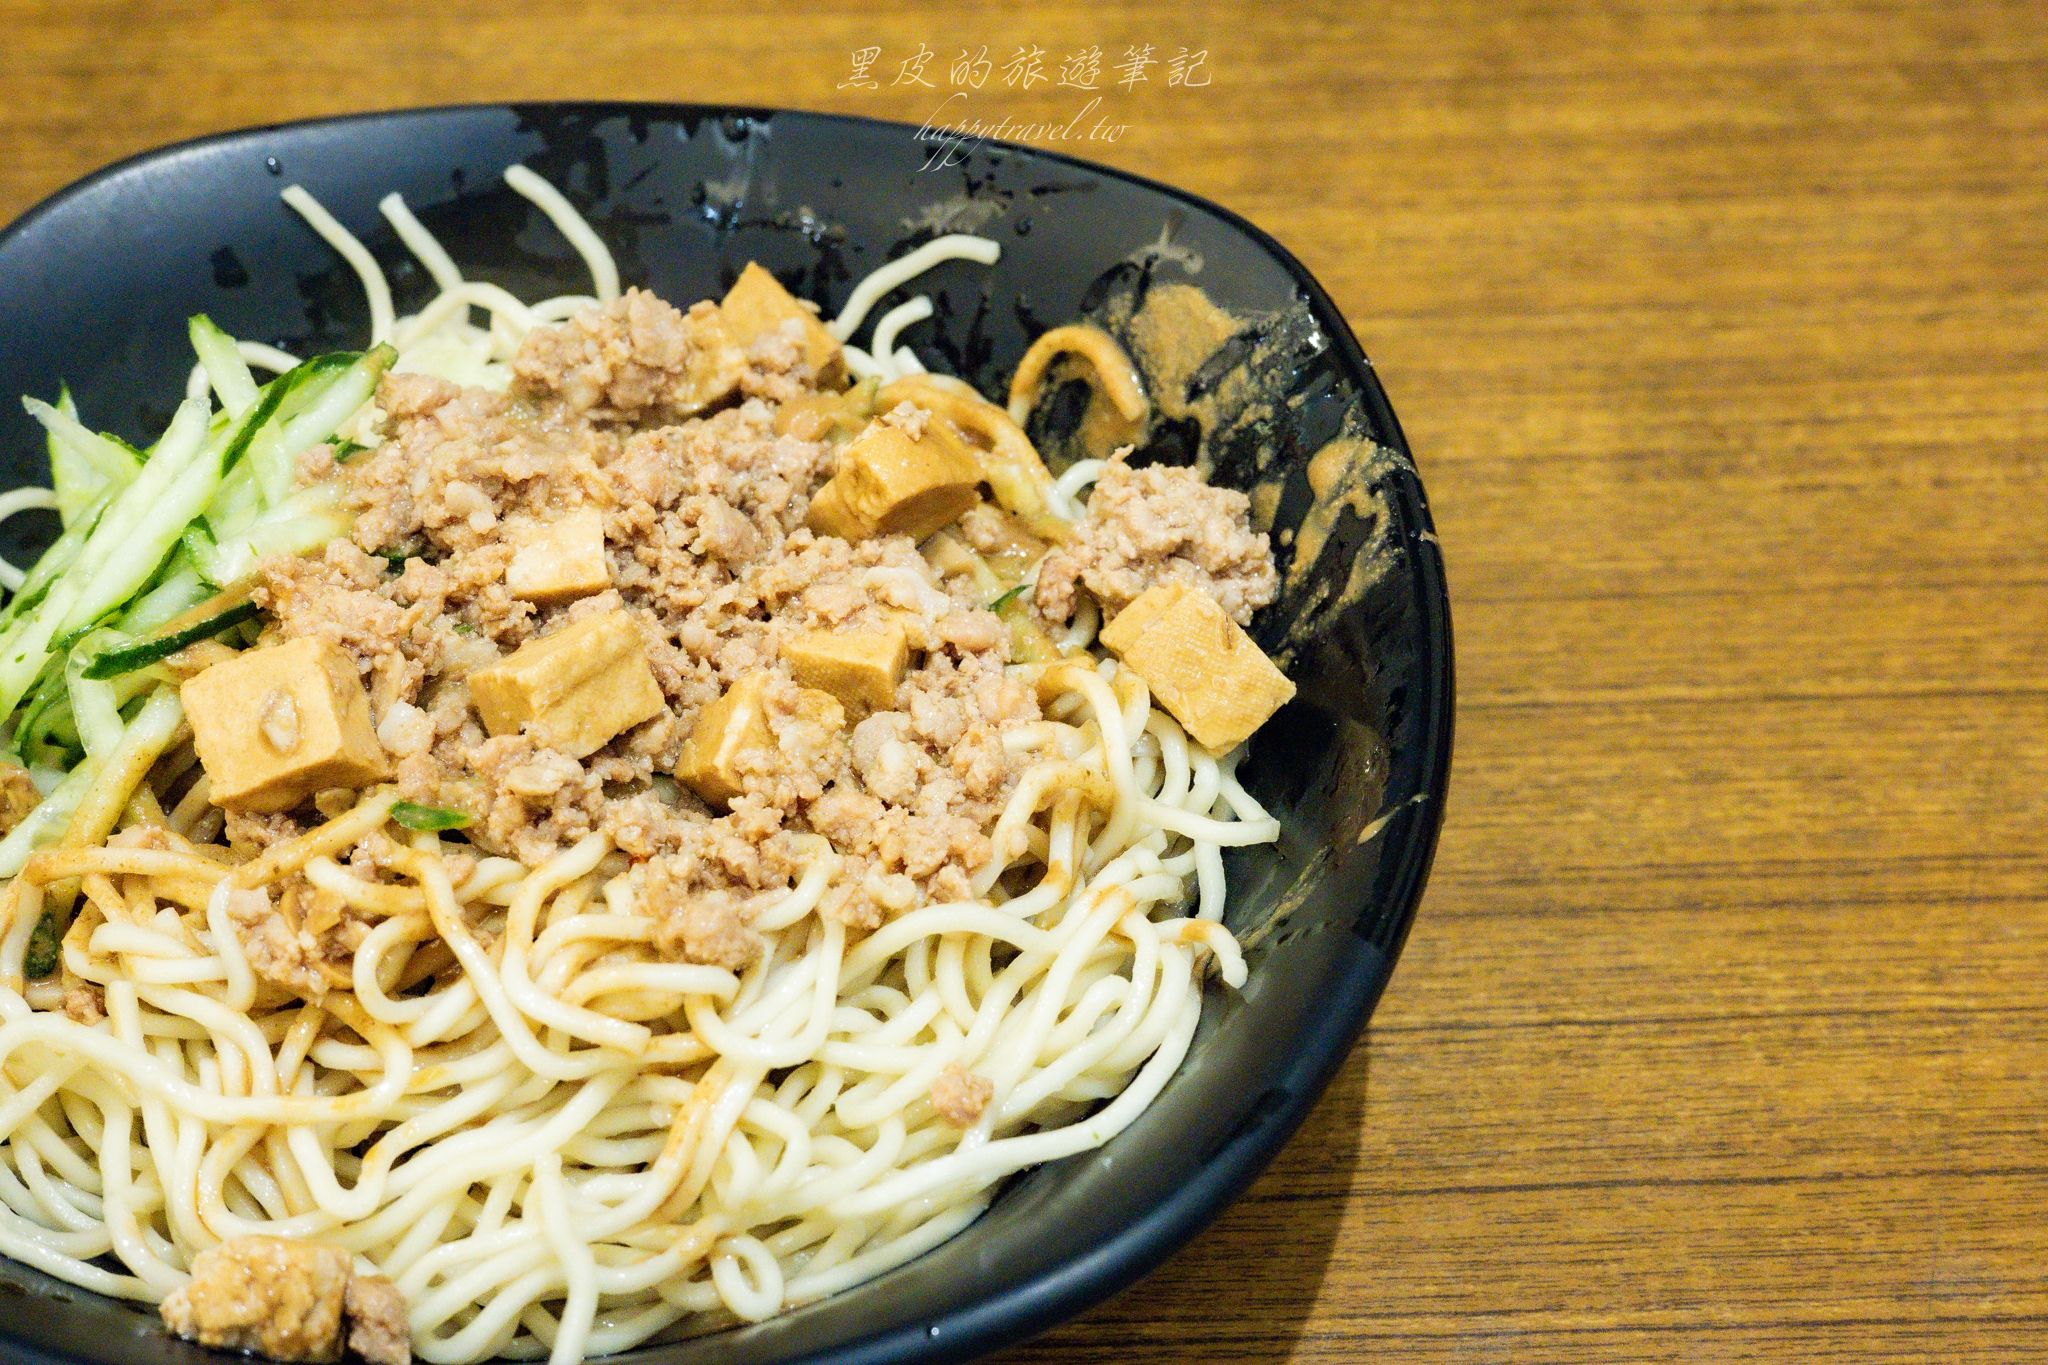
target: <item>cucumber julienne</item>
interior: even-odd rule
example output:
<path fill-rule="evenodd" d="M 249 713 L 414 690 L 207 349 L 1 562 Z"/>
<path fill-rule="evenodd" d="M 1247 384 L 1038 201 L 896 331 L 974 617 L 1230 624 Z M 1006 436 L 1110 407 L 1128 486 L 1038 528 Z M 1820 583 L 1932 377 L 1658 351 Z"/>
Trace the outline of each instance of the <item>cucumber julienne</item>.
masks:
<path fill-rule="evenodd" d="M 256 617 L 245 588 L 259 559 L 270 554 L 305 552 L 347 532 L 351 523 L 334 485 L 295 488 L 298 456 L 327 440 L 368 404 L 397 355 L 388 345 L 364 353 L 320 355 L 259 386 L 232 339 L 202 315 L 191 320 L 189 334 L 203 377 L 153 445 L 144 452 L 83 425 L 67 390 L 54 404 L 26 398 L 23 406 L 44 428 L 63 530 L 0 612 L 0 756 L 33 765 L 48 794 L 0 844 L 0 876 L 10 875 L 30 852 L 59 835 L 107 753 L 179 724 L 175 690 L 151 666 L 193 643 L 220 635 Z M 150 735 L 136 732 L 146 716 Z"/>
<path fill-rule="evenodd" d="M 111 648 L 93 657 L 80 674 L 87 680 L 109 679 L 154 664 L 201 640 L 213 638 L 233 627 L 256 618 L 259 613 L 254 603 L 244 601 L 181 629 L 157 634 L 125 646 Z"/>
<path fill-rule="evenodd" d="M 52 484 L 60 516 L 68 527 L 84 508 L 103 494 L 118 491 L 132 481 L 144 460 L 140 452 L 113 438 L 94 433 L 77 421 L 75 404 L 67 387 L 61 391 L 55 408 L 28 400 L 28 409 L 46 428 Z"/>

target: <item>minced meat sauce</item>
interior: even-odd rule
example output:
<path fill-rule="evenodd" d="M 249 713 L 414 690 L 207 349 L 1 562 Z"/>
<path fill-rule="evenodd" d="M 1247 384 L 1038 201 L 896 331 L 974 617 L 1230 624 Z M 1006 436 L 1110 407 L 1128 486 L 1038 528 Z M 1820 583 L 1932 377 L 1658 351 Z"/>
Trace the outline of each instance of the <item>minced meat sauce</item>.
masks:
<path fill-rule="evenodd" d="M 404 799 L 466 812 L 471 843 L 534 864 L 596 831 L 634 860 L 671 954 L 738 967 L 758 949 L 746 923 L 753 905 L 792 886 L 821 835 L 846 859 L 823 908 L 852 927 L 870 927 L 919 903 L 969 896 L 971 874 L 992 856 L 987 836 L 1026 759 L 1005 749 L 1004 731 L 1040 718 L 1031 681 L 1011 666 L 1014 635 L 972 575 L 938 572 L 905 534 L 846 540 L 805 529 L 806 513 L 848 432 L 879 416 L 915 435 L 928 415 L 906 404 L 874 413 L 873 390 L 812 372 L 793 326 L 759 339 L 741 355 L 736 389 L 716 411 L 682 411 L 709 304 L 686 313 L 637 290 L 610 306 L 528 336 L 506 393 L 401 372 L 381 387 L 382 444 L 337 465 L 329 455 L 301 462 L 303 477 L 338 479 L 357 518 L 351 536 L 312 556 L 263 562 L 256 601 L 271 615 L 264 645 L 312 635 L 336 643 L 361 669 L 377 733 Z M 1105 525 L 1082 523 L 1068 546 L 1054 550 L 1034 601 L 1016 604 L 1049 630 L 1071 613 L 1077 583 L 1121 606 L 1149 578 L 1167 574 L 1200 584 L 1241 621 L 1274 592 L 1266 538 L 1249 532 L 1241 496 L 1207 490 L 1192 473 L 1122 469 L 1108 475 Z M 487 734 L 465 680 L 527 642 L 595 614 L 624 610 L 637 628 L 662 699 L 659 713 L 579 757 L 517 734 Z M 887 705 L 849 708 L 840 727 L 821 725 L 802 705 L 782 649 L 798 632 L 902 628 L 911 660 Z M 738 793 L 720 809 L 670 780 L 700 711 L 748 677 L 759 677 L 773 743 L 742 755 Z M 564 602 L 527 601 L 508 586 L 515 529 L 593 510 L 600 516 L 609 588 Z M 249 847 L 293 834 L 319 817 L 300 814 L 230 816 L 228 839 Z"/>

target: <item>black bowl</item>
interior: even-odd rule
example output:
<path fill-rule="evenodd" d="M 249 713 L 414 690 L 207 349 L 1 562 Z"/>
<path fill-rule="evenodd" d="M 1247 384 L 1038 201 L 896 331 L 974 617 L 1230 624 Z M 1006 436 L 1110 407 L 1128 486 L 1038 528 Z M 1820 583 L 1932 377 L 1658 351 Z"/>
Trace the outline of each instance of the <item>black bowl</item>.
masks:
<path fill-rule="evenodd" d="M 1204 458 L 1221 481 L 1275 483 L 1281 558 L 1314 550 L 1258 625 L 1262 642 L 1286 656 L 1302 693 L 1256 741 L 1246 782 L 1285 822 L 1280 844 L 1230 857 L 1231 924 L 1252 943 L 1250 985 L 1235 995 L 1217 987 L 1184 1069 L 1142 1118 L 1103 1150 L 1021 1174 L 980 1221 L 937 1250 L 866 1285 L 760 1325 L 622 1356 L 645 1363 L 954 1360 L 1031 1335 L 1137 1279 L 1212 1219 L 1276 1153 L 1339 1066 L 1379 997 L 1417 907 L 1442 817 L 1452 724 L 1451 639 L 1441 556 L 1399 428 L 1366 359 L 1325 293 L 1284 248 L 1240 218 L 1180 191 L 1038 150 L 990 143 L 944 152 L 899 125 L 797 112 L 696 106 L 553 104 L 442 109 L 327 120 L 216 137 L 140 156 L 64 190 L 0 234 L 0 451 L 8 487 L 47 478 L 40 443 L 12 395 L 48 395 L 68 380 L 87 422 L 138 438 L 165 421 L 187 373 L 186 316 L 204 310 L 232 333 L 306 352 L 363 345 L 367 313 L 353 276 L 276 198 L 283 184 L 301 182 L 369 242 L 392 275 L 402 311 L 429 287 L 375 213 L 379 196 L 399 189 L 467 270 L 533 297 L 581 287 L 579 262 L 539 214 L 500 183 L 502 167 L 523 161 L 566 191 L 616 251 L 625 278 L 683 302 L 718 293 L 752 257 L 832 312 L 855 279 L 936 231 L 959 226 L 999 238 L 1005 253 L 993 270 L 957 262 L 927 278 L 941 311 L 905 338 L 927 361 L 995 393 L 1036 331 L 1089 312 L 1114 324 L 1164 284 L 1194 284 L 1247 325 L 1194 375 L 1174 375 L 1187 416 L 1156 431 L 1147 458 Z M 8 1360 L 146 1365 L 220 1359 L 166 1340 L 154 1316 L 0 1263 L 0 1335 Z M 1371 441 L 1383 454 L 1320 472 L 1310 488 L 1309 456 L 1344 435 Z M 17 517 L 4 546 L 17 559 L 50 530 Z M 1033 430 L 1058 445 L 1063 401 L 1056 391 Z"/>

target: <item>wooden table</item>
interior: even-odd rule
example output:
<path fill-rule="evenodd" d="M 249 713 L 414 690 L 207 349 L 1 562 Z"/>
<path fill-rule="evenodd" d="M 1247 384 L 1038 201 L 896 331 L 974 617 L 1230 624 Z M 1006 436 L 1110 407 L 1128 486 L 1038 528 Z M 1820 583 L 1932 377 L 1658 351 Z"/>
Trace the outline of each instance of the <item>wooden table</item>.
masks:
<path fill-rule="evenodd" d="M 1068 52 L 1101 47 L 1102 116 L 1127 132 L 1067 149 L 1172 180 L 1242 211 L 1291 245 L 1330 288 L 1380 366 L 1431 488 L 1453 583 L 1462 690 L 1453 808 L 1423 916 L 1370 1035 L 1306 1129 L 1249 1197 L 1163 1271 L 1099 1311 L 1003 1361 L 1927 1358 L 2006 1360 L 2048 1352 L 2048 1131 L 2039 1040 L 2048 1007 L 2048 30 L 2037 1 L 1920 0 L 1357 5 L 1016 4 L 978 18 L 886 0 L 797 21 L 731 3 L 491 4 L 157 5 L 140 0 L 0 0 L 8 80 L 0 111 L 0 218 L 111 158 L 190 134 L 293 116 L 477 97 L 735 98 L 923 119 L 935 111 L 962 43 L 991 54 L 974 113 L 1064 123 L 1086 98 L 1051 79 Z M 1044 48 L 1045 78 L 1006 90 L 1006 61 L 1020 45 Z M 1127 89 L 1113 66 L 1142 43 L 1157 60 Z M 891 84 L 922 43 L 934 89 Z M 853 84 L 853 52 L 872 45 L 877 90 Z"/>

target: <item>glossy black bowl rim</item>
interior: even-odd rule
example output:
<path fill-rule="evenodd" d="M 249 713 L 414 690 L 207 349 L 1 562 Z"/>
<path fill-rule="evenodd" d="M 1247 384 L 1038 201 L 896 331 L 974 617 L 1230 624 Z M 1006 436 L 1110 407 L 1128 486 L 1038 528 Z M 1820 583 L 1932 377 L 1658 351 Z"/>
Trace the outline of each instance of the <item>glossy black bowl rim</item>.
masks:
<path fill-rule="evenodd" d="M 1053 150 L 985 138 L 978 145 L 1123 181 L 1213 215 L 1243 234 L 1286 269 L 1357 387 L 1376 433 L 1410 463 L 1386 484 L 1403 535 L 1400 554 L 1421 616 L 1420 696 L 1426 722 L 1419 751 L 1394 755 L 1394 768 L 1418 767 L 1415 795 L 1389 814 L 1379 837 L 1396 866 L 1380 879 L 1394 904 L 1376 921 L 1385 930 L 1382 944 L 1368 944 L 1366 961 L 1298 1042 L 1281 1105 L 1219 1149 L 1197 1176 L 1108 1241 L 1033 1280 L 927 1323 L 890 1328 L 842 1347 L 791 1356 L 786 1365 L 889 1365 L 901 1361 L 955 1362 L 1025 1340 L 1101 1302 L 1164 1263 L 1234 1201 L 1292 1137 L 1348 1056 L 1376 1006 L 1416 915 L 1441 829 L 1447 796 L 1454 723 L 1453 645 L 1445 571 L 1433 522 L 1404 434 L 1369 359 L 1325 290 L 1293 253 L 1257 225 L 1222 205 L 1167 183 Z M 228 130 L 148 149 L 101 168 L 38 202 L 0 231 L 0 250 L 42 216 L 136 166 L 284 130 L 396 121 L 424 115 L 545 110 L 687 122 L 733 117 L 773 122 L 779 117 L 901 132 L 917 132 L 916 125 L 871 117 L 771 106 L 682 102 L 532 100 L 418 106 L 309 118 Z M 57 1356 L 15 1343 L 27 1365 L 91 1365 L 80 1358 Z"/>

